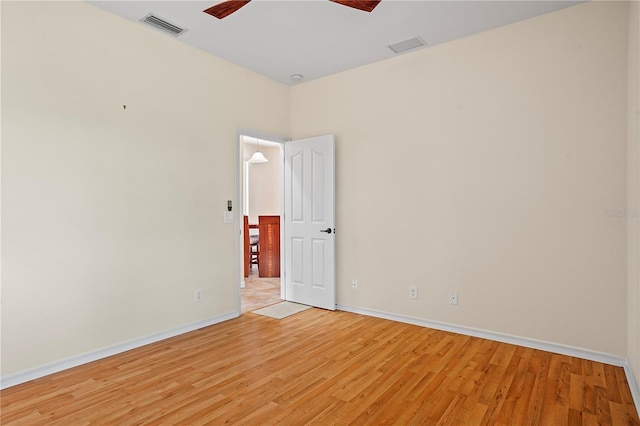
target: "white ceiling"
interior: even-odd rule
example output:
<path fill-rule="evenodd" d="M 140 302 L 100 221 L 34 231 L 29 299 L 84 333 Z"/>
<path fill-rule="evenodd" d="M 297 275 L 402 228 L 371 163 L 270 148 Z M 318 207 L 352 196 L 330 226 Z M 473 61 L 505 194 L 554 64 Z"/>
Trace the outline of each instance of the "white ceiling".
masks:
<path fill-rule="evenodd" d="M 574 5 L 580 1 L 480 1 L 421 1 L 383 0 L 371 14 L 325 0 L 292 0 L 286 1 L 254 0 L 233 14 L 220 21 L 202 11 L 221 0 L 193 1 L 149 1 L 87 0 L 91 3 L 144 26 L 151 31 L 159 31 L 137 21 L 151 12 L 161 18 L 188 30 L 177 39 L 288 85 L 295 84 L 289 76 L 302 73 L 304 82 L 396 56 L 387 46 L 417 36 L 427 43 L 428 47 Z"/>

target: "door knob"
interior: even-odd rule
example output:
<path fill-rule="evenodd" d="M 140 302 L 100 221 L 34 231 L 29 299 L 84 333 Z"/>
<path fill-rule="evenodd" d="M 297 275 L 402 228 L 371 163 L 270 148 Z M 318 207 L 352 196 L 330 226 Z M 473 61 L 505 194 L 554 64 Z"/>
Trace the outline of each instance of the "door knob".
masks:
<path fill-rule="evenodd" d="M 329 234 L 333 233 L 332 232 L 332 229 L 330 228 L 328 228 L 324 230 L 319 231 L 321 232 L 325 232 Z"/>

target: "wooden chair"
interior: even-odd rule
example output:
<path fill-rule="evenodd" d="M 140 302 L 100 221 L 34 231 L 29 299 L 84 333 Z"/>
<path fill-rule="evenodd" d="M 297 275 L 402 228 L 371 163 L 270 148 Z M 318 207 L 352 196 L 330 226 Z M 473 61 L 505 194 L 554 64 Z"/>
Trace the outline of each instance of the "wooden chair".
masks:
<path fill-rule="evenodd" d="M 250 256 L 250 240 L 249 229 L 248 216 L 244 216 L 244 226 L 243 233 L 244 239 L 243 243 L 244 253 L 244 276 L 247 277 L 249 276 L 249 271 L 251 259 Z"/>
<path fill-rule="evenodd" d="M 258 271 L 260 267 L 259 262 L 260 244 L 260 240 L 259 235 L 250 235 L 250 244 L 249 242 L 250 250 L 250 263 L 249 267 L 251 268 L 254 264 L 258 266 Z"/>
<path fill-rule="evenodd" d="M 248 221 L 248 216 L 244 216 L 244 276 L 248 278 L 250 270 L 253 264 L 257 265 L 259 271 L 259 254 L 260 248 L 259 239 L 259 235 L 255 236 L 250 235 L 250 229 L 256 229 L 257 225 L 250 225 Z"/>

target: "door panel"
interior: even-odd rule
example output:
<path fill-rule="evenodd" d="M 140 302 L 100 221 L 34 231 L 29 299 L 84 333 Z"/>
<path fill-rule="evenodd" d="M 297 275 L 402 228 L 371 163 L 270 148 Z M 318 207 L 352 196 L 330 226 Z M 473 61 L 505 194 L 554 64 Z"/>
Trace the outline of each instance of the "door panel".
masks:
<path fill-rule="evenodd" d="M 325 240 L 319 240 L 314 238 L 312 241 L 312 263 L 313 267 L 312 272 L 312 284 L 314 288 L 320 289 L 324 289 L 326 285 L 324 273 L 324 266 L 326 262 L 325 256 L 327 249 Z"/>
<path fill-rule="evenodd" d="M 291 270 L 290 277 L 294 285 L 303 285 L 304 267 L 303 263 L 304 253 L 304 239 L 297 237 L 292 237 L 291 240 L 291 263 L 290 261 L 291 268 L 286 268 Z"/>
<path fill-rule="evenodd" d="M 334 220 L 335 214 L 334 137 L 329 135 L 285 143 L 285 191 L 284 198 L 285 212 L 284 216 L 285 262 L 285 296 L 287 300 L 332 310 L 335 310 L 335 245 Z"/>

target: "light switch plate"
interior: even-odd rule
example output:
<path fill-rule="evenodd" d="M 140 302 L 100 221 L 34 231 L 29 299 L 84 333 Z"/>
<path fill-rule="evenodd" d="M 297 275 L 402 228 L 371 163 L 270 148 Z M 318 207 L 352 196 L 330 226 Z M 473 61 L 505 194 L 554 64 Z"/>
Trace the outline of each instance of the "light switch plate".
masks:
<path fill-rule="evenodd" d="M 224 223 L 232 223 L 233 221 L 233 212 L 230 212 L 228 211 L 224 213 Z"/>

